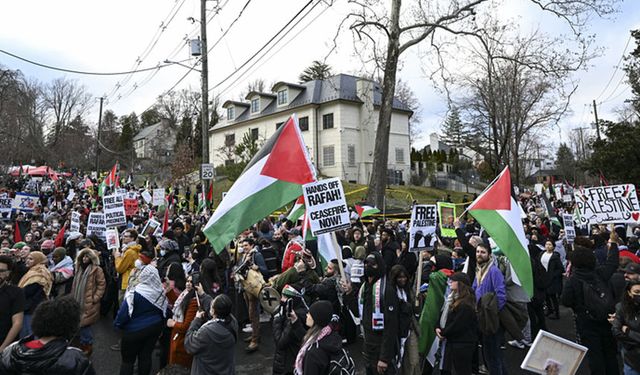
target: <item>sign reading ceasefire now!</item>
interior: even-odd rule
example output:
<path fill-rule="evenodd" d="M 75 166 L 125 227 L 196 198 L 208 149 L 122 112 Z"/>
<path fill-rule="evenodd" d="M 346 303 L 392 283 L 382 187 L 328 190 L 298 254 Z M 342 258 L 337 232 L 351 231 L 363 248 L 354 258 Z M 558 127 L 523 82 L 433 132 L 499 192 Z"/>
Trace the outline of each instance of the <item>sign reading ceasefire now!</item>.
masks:
<path fill-rule="evenodd" d="M 313 235 L 316 236 L 320 234 L 327 233 L 350 227 L 349 212 L 341 182 L 338 178 L 331 178 L 303 185 L 303 193 L 311 230 Z"/>

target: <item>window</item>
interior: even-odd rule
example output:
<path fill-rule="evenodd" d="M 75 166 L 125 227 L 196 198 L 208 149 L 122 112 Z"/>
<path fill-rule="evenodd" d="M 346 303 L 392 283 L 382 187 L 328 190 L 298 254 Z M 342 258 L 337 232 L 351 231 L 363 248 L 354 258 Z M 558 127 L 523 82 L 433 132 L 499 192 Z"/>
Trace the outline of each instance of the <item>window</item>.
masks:
<path fill-rule="evenodd" d="M 227 108 L 227 120 L 233 120 L 235 117 L 235 107 L 231 107 Z"/>
<path fill-rule="evenodd" d="M 335 165 L 334 148 L 333 144 L 330 146 L 324 146 L 323 149 L 323 166 L 331 166 Z"/>
<path fill-rule="evenodd" d="M 351 144 L 350 143 L 347 147 L 347 162 L 348 166 L 355 166 L 356 164 L 356 158 L 355 145 Z"/>
<path fill-rule="evenodd" d="M 334 113 L 329 113 L 331 114 L 327 114 L 323 115 L 322 119 L 323 123 L 323 129 L 329 129 L 334 127 L 333 114 Z"/>
<path fill-rule="evenodd" d="M 303 117 L 299 119 L 299 127 L 301 131 L 308 131 L 309 129 L 309 118 L 307 117 Z"/>
<path fill-rule="evenodd" d="M 257 128 L 252 128 L 254 129 L 250 129 L 251 135 L 251 139 L 255 141 L 256 140 L 258 140 L 259 136 L 259 129 Z"/>
<path fill-rule="evenodd" d="M 234 164 L 234 160 L 228 159 L 224 161 L 225 165 L 226 166 L 230 166 Z"/>
<path fill-rule="evenodd" d="M 225 146 L 231 146 L 235 145 L 235 134 L 229 134 L 225 135 Z"/>
<path fill-rule="evenodd" d="M 395 151 L 396 163 L 403 163 L 405 162 L 404 153 L 404 149 L 400 148 L 395 148 Z"/>
<path fill-rule="evenodd" d="M 287 89 L 284 89 L 277 92 L 277 102 L 278 106 L 285 105 L 287 104 L 288 100 L 288 94 Z"/>
<path fill-rule="evenodd" d="M 256 113 L 260 111 L 260 99 L 258 98 L 256 98 L 251 100 L 251 113 Z"/>
<path fill-rule="evenodd" d="M 277 130 L 284 125 L 284 122 L 280 122 L 276 123 L 276 130 Z"/>

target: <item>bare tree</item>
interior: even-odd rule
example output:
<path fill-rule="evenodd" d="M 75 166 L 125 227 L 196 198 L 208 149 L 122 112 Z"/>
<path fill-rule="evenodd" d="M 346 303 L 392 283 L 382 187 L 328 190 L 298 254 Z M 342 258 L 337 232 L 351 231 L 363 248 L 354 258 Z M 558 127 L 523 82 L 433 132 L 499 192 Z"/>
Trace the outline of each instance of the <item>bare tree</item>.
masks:
<path fill-rule="evenodd" d="M 85 87 L 79 84 L 75 81 L 64 78 L 57 78 L 45 87 L 45 92 L 44 96 L 47 109 L 52 122 L 48 135 L 48 144 L 54 146 L 58 144 L 61 134 L 68 128 L 71 121 L 78 116 L 82 117 L 92 106 L 92 96 L 87 92 Z"/>
<path fill-rule="evenodd" d="M 409 84 L 401 79 L 399 79 L 396 85 L 395 97 L 403 103 L 413 112 L 409 120 L 409 131 L 410 145 L 413 145 L 421 136 L 421 129 L 419 128 L 421 120 L 421 109 L 419 101 L 415 95 Z"/>

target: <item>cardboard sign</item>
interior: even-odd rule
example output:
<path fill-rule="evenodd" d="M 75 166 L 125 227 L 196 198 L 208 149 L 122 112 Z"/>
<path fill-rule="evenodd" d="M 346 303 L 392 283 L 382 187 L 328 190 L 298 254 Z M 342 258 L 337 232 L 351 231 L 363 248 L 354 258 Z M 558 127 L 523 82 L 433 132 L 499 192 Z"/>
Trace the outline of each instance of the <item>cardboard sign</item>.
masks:
<path fill-rule="evenodd" d="M 142 197 L 147 204 L 151 202 L 152 201 L 152 197 L 150 193 L 146 190 L 141 193 L 141 195 Z"/>
<path fill-rule="evenodd" d="M 108 250 L 119 249 L 120 247 L 119 235 L 117 229 L 109 229 L 105 231 L 106 242 Z"/>
<path fill-rule="evenodd" d="M 0 215 L 2 218 L 6 218 L 10 217 L 12 209 L 12 205 L 14 200 L 11 198 L 5 196 L 1 198 L 0 199 Z"/>
<path fill-rule="evenodd" d="M 123 188 L 116 188 L 115 190 L 115 194 L 121 195 L 125 195 L 127 194 L 127 190 Z"/>
<path fill-rule="evenodd" d="M 560 186 L 554 186 L 554 192 L 556 199 L 557 200 L 561 200 L 563 195 L 562 192 L 562 187 Z"/>
<path fill-rule="evenodd" d="M 35 208 L 39 203 L 39 198 L 37 195 L 25 193 L 26 192 L 21 192 L 16 194 L 12 204 L 12 209 L 23 212 L 29 213 L 33 212 Z"/>
<path fill-rule="evenodd" d="M 132 216 L 137 214 L 139 208 L 138 205 L 138 200 L 134 198 L 134 199 L 125 198 L 124 200 L 124 204 L 125 212 L 126 216 Z"/>
<path fill-rule="evenodd" d="M 149 219 L 143 229 L 141 233 L 141 235 L 145 237 L 149 235 L 153 235 L 156 231 L 157 229 L 161 227 L 161 223 L 153 219 Z"/>
<path fill-rule="evenodd" d="M 70 227 L 70 231 L 75 232 L 79 232 L 80 230 L 80 222 L 81 214 L 78 212 L 73 211 L 71 216 Z"/>
<path fill-rule="evenodd" d="M 153 189 L 152 204 L 154 206 L 161 206 L 165 204 L 165 191 L 162 187 L 157 189 Z"/>
<path fill-rule="evenodd" d="M 432 246 L 436 239 L 435 234 L 437 222 L 437 205 L 414 205 L 411 216 L 411 220 L 409 246 L 409 251 L 420 251 Z"/>
<path fill-rule="evenodd" d="M 632 223 L 640 222 L 640 204 L 637 197 L 635 186 L 632 184 L 626 184 L 622 185 L 600 186 L 575 191 L 575 197 L 576 205 L 580 213 L 580 225 L 589 224 Z"/>
<path fill-rule="evenodd" d="M 534 185 L 534 189 L 536 193 L 538 196 L 542 195 L 544 189 L 544 185 L 541 183 L 537 183 Z"/>
<path fill-rule="evenodd" d="M 137 199 L 138 197 L 138 193 L 134 191 L 130 191 L 132 192 L 127 192 L 127 194 L 125 194 L 125 199 Z"/>
<path fill-rule="evenodd" d="M 331 178 L 303 185 L 303 193 L 307 212 L 309 216 L 310 228 L 314 237 L 320 234 L 327 233 L 350 227 L 349 212 L 341 182 L 338 178 Z"/>
<path fill-rule="evenodd" d="M 521 368 L 539 374 L 544 374 L 555 373 L 559 375 L 572 375 L 576 373 L 587 352 L 587 348 L 574 342 L 555 335 L 543 330 L 540 330 L 521 365 Z M 548 372 L 547 367 L 552 364 L 558 367 L 558 372 Z"/>
<path fill-rule="evenodd" d="M 87 237 L 93 234 L 100 238 L 104 241 L 106 239 L 105 235 L 106 229 L 105 222 L 105 218 L 103 213 L 93 212 L 89 214 L 87 225 L 86 235 Z"/>
<path fill-rule="evenodd" d="M 113 194 L 115 195 L 103 196 L 103 208 L 105 216 L 105 224 L 107 228 L 120 226 L 122 225 L 126 225 L 126 215 L 124 205 L 124 199 L 123 195 Z"/>
<path fill-rule="evenodd" d="M 456 236 L 454 222 L 457 217 L 457 207 L 454 203 L 439 202 L 437 203 L 438 209 L 438 215 L 440 231 L 442 237 L 455 238 Z"/>
<path fill-rule="evenodd" d="M 562 216 L 564 225 L 565 235 L 566 238 L 568 243 L 573 243 L 575 239 L 576 235 L 576 233 L 574 225 L 573 215 L 571 214 L 563 214 Z"/>

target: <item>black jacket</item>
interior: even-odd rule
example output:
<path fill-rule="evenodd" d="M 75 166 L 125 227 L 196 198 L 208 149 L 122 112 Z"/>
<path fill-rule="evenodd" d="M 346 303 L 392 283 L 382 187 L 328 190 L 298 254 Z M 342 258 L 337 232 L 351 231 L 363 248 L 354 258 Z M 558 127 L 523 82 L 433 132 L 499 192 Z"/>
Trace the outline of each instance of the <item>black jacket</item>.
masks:
<path fill-rule="evenodd" d="M 333 355 L 342 349 L 342 337 L 335 331 L 308 347 L 303 359 L 303 375 L 323 375 L 327 373 L 330 360 Z"/>
<path fill-rule="evenodd" d="M 476 343 L 478 340 L 478 325 L 476 313 L 473 307 L 467 304 L 460 304 L 457 308 L 449 311 L 447 317 L 445 326 L 441 332 L 442 336 L 446 338 L 447 343 Z"/>
<path fill-rule="evenodd" d="M 621 303 L 616 304 L 616 311 L 615 318 L 612 324 L 612 335 L 623 345 L 623 356 L 624 362 L 633 368 L 634 370 L 639 371 L 640 367 L 640 314 L 636 314 L 633 316 L 627 316 L 623 311 Z M 623 325 L 630 328 L 624 334 L 622 329 Z"/>
<path fill-rule="evenodd" d="M 179 264 L 181 267 L 181 261 L 180 254 L 174 251 L 170 251 L 164 256 L 159 258 L 157 262 L 157 268 L 161 279 L 164 279 L 165 276 L 170 264 L 175 263 Z"/>
<path fill-rule="evenodd" d="M 33 340 L 31 336 L 9 346 L 2 353 L 0 359 L 0 374 L 12 375 L 25 374 L 34 375 L 38 374 L 47 375 L 94 375 L 95 373 L 90 361 L 79 349 L 68 347 L 68 342 L 63 339 L 56 339 L 48 343 L 39 349 L 31 349 L 25 346 L 26 342 Z"/>
<path fill-rule="evenodd" d="M 544 274 L 544 287 L 547 294 L 558 294 L 562 292 L 562 280 L 564 269 L 559 253 L 554 251 L 551 256 L 549 260 L 548 267 Z M 542 256 L 546 253 L 542 252 L 540 255 L 540 259 L 542 262 Z"/>
<path fill-rule="evenodd" d="M 285 312 L 281 312 L 274 317 L 273 324 L 273 334 L 276 346 L 274 355 L 273 372 L 274 375 L 292 373 L 294 368 L 296 356 L 301 347 L 303 338 L 306 332 L 303 321 L 306 319 L 306 309 L 302 306 L 294 309 L 298 318 L 293 325 Z"/>

